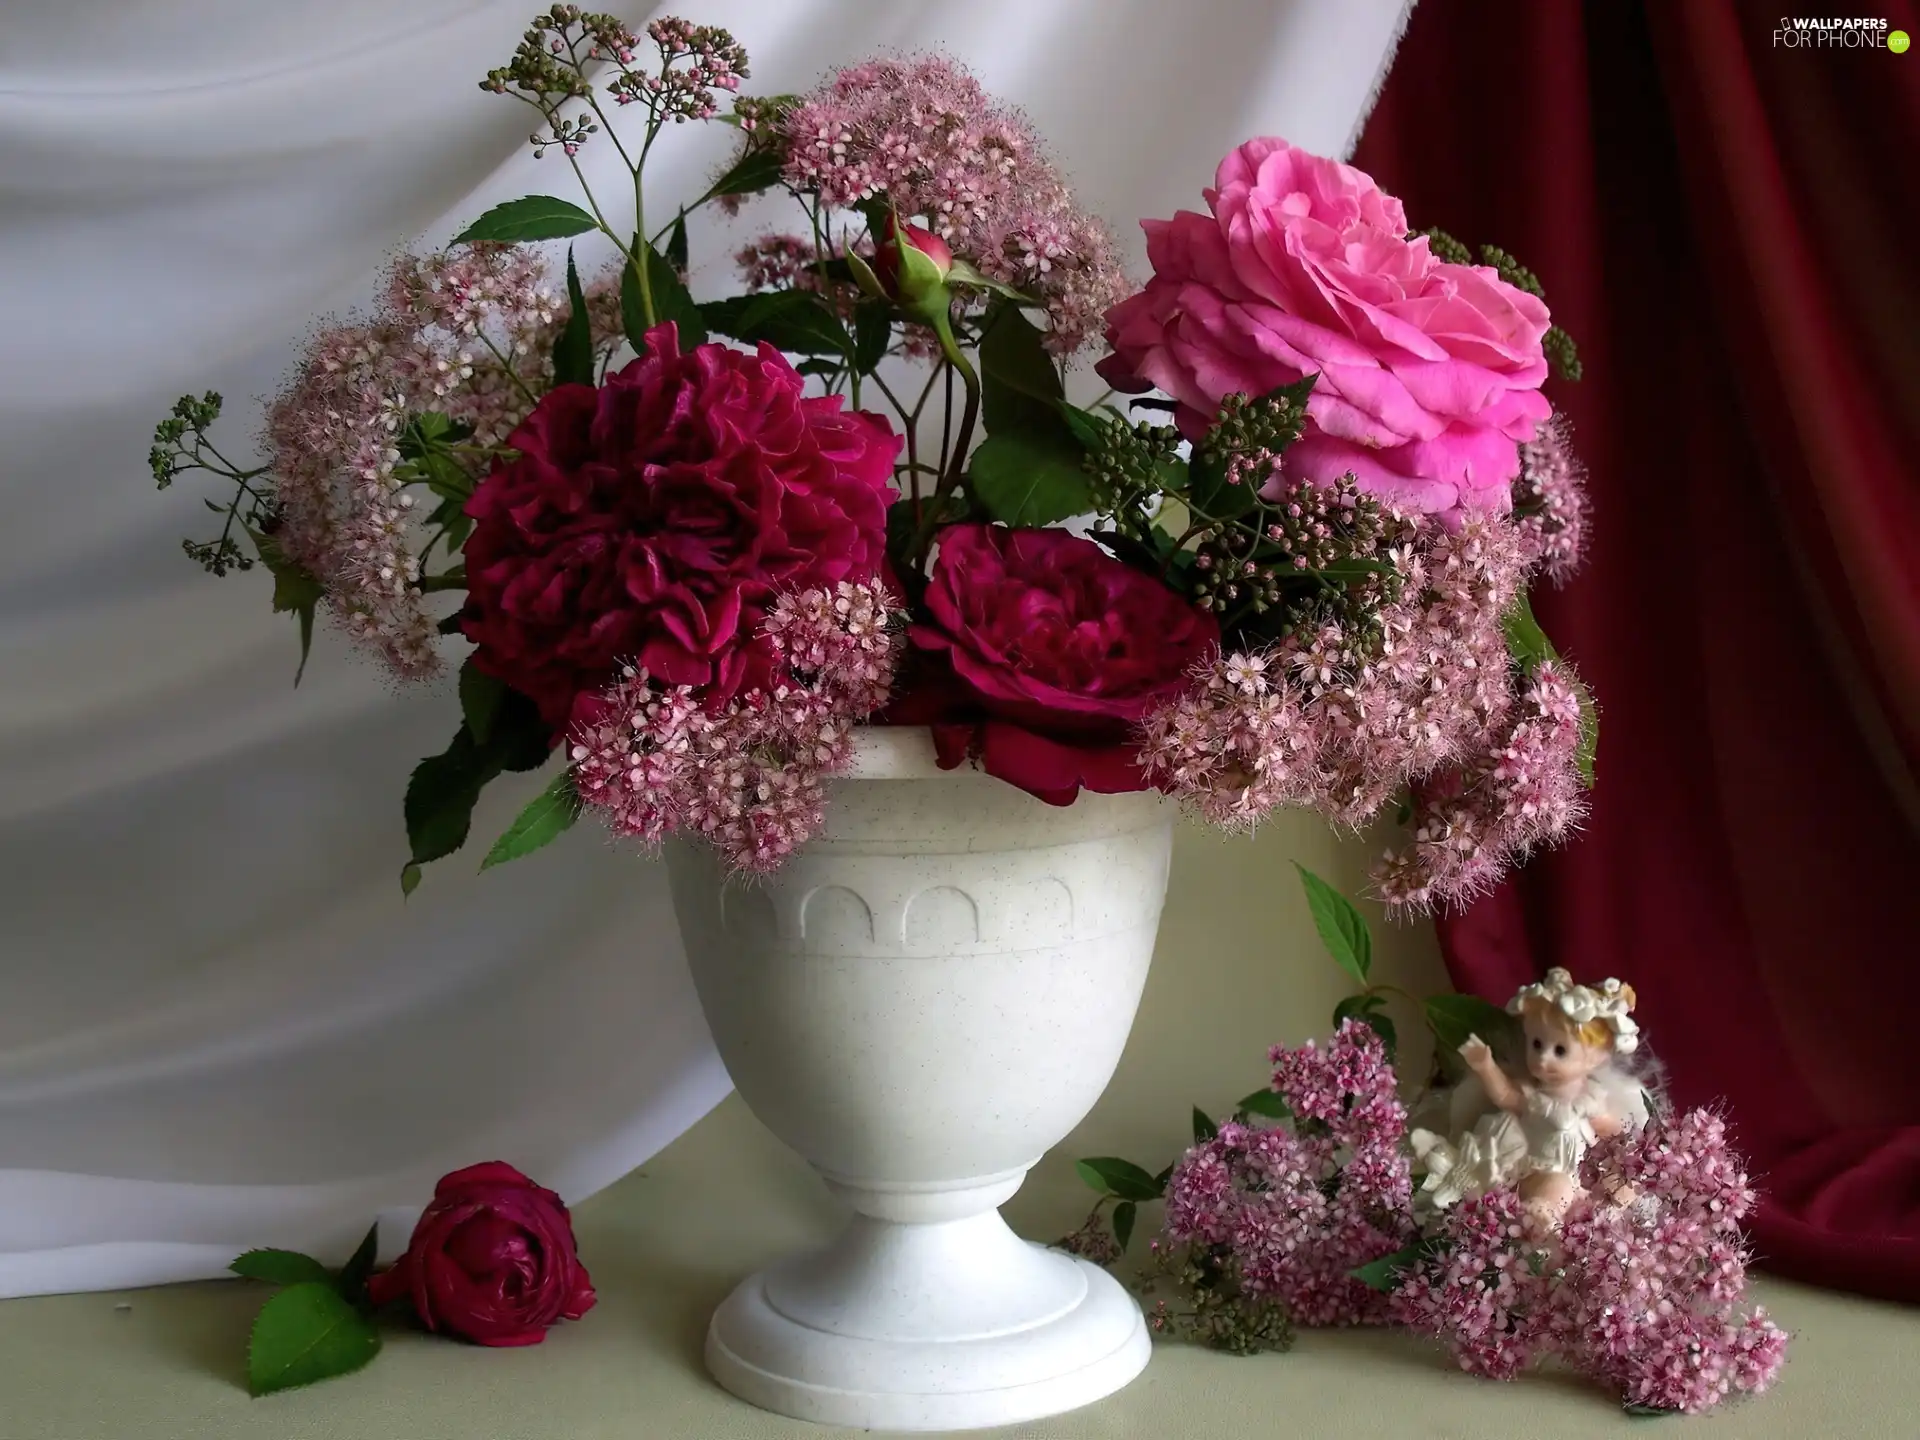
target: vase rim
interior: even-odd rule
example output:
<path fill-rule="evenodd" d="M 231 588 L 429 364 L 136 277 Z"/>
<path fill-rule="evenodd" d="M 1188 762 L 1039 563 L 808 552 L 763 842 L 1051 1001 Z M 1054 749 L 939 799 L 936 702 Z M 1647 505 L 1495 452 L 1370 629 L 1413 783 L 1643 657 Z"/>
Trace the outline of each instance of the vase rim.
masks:
<path fill-rule="evenodd" d="M 940 769 L 930 727 L 925 726 L 863 725 L 854 730 L 852 761 L 839 778 L 861 780 L 959 780 L 981 778 L 980 772 L 968 764 L 949 769 Z"/>

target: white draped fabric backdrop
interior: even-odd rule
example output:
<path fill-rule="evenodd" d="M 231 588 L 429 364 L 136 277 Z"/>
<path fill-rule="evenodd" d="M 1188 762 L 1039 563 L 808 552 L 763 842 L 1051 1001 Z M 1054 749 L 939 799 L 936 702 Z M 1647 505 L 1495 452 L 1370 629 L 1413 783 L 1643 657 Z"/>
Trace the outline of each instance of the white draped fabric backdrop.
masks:
<path fill-rule="evenodd" d="M 572 195 L 570 173 L 524 146 L 532 112 L 475 84 L 511 52 L 536 0 L 69 0 L 9 8 L 0 25 L 0 947 L 0 1296 L 117 1287 L 218 1275 L 240 1249 L 274 1243 L 340 1257 L 378 1213 L 389 1254 L 438 1174 L 478 1159 L 508 1159 L 576 1201 L 633 1169 L 704 1114 L 730 1088 L 695 1003 L 660 867 L 580 829 L 531 859 L 477 877 L 477 849 L 436 865 L 403 903 L 401 798 L 411 765 L 443 747 L 457 722 L 451 687 L 399 693 L 323 625 L 297 694 L 295 626 L 270 612 L 262 573 L 209 579 L 178 548 L 207 518 L 190 483 L 156 495 L 143 463 L 152 424 L 179 393 L 216 387 L 229 398 L 222 433 L 243 449 L 315 316 L 361 305 L 394 251 L 441 242 L 486 206 L 526 192 Z M 1256 133 L 1344 156 L 1404 23 L 1404 0 L 687 0 L 675 12 L 730 27 L 752 55 L 754 91 L 803 90 L 831 65 L 881 50 L 944 47 L 1032 117 L 1090 207 L 1110 219 L 1141 272 L 1137 219 L 1193 206 L 1225 150 Z M 649 178 L 662 207 L 698 191 L 726 143 L 717 127 L 682 127 L 663 142 Z M 717 218 L 695 229 L 696 293 L 725 293 L 730 238 Z M 539 781 L 522 775 L 482 801 L 474 841 L 484 847 Z M 636 26 L 650 7 L 610 0 Z"/>

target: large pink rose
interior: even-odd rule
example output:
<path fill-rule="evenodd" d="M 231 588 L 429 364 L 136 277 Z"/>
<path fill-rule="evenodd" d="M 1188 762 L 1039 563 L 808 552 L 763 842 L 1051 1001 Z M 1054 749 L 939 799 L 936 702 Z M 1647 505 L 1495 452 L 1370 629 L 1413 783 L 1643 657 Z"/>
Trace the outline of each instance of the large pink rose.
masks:
<path fill-rule="evenodd" d="M 1227 394 L 1257 395 L 1316 373 L 1306 434 L 1286 452 L 1286 474 L 1326 484 L 1351 471 L 1363 489 L 1421 511 L 1452 517 L 1468 509 L 1504 510 L 1518 466 L 1517 449 L 1551 413 L 1538 388 L 1548 373 L 1541 345 L 1550 320 L 1542 301 L 1500 280 L 1492 268 L 1440 262 L 1424 237 L 1409 241 L 1403 207 L 1358 169 L 1308 154 L 1277 139 L 1253 139 L 1225 157 L 1206 196 L 1211 215 L 1182 211 L 1168 221 L 1143 221 L 1154 275 L 1144 290 L 1109 311 L 1107 339 L 1113 353 L 1098 368 L 1119 389 L 1160 388 L 1177 401 L 1179 427 L 1192 438 L 1204 432 Z"/>
<path fill-rule="evenodd" d="M 682 354 L 671 322 L 648 333 L 647 353 L 595 387 L 567 384 L 549 391 L 508 441 L 519 457 L 496 467 L 466 505 L 476 524 L 464 548 L 469 593 L 461 628 L 476 645 L 474 665 L 535 701 L 549 726 L 565 726 L 579 698 L 596 696 L 629 660 L 666 683 L 708 686 L 718 697 L 762 680 L 770 660 L 756 632 L 777 593 L 872 579 L 882 563 L 892 466 L 902 440 L 875 416 L 843 411 L 841 398 L 806 398 L 803 377 L 769 344 L 750 354 L 715 342 Z"/>
<path fill-rule="evenodd" d="M 888 718 L 897 723 L 931 722 L 941 764 L 951 769 L 972 754 L 986 771 L 1054 804 L 1070 804 L 1081 787 L 1109 794 L 1150 787 L 1138 759 L 1138 727 L 1149 713 L 1172 700 L 1189 682 L 1195 664 L 1219 647 L 1218 624 L 1153 576 L 1115 560 L 1096 544 L 1059 529 L 1013 529 L 966 524 L 942 529 L 920 621 L 908 633 L 924 662 L 916 690 L 895 704 Z"/>

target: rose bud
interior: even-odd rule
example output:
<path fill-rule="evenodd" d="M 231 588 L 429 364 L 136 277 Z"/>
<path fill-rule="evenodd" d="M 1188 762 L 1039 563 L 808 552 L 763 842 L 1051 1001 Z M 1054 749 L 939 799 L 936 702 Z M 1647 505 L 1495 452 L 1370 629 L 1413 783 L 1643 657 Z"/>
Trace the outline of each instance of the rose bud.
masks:
<path fill-rule="evenodd" d="M 595 1293 L 578 1258 L 569 1213 L 559 1196 L 537 1185 L 512 1166 L 496 1161 L 472 1166 L 444 1176 L 417 1224 L 405 1254 L 392 1268 L 371 1278 L 367 1293 L 376 1306 L 406 1297 L 425 1328 L 488 1346 L 520 1346 L 541 1343 L 547 1327 L 560 1319 L 578 1319 L 595 1304 Z"/>
<path fill-rule="evenodd" d="M 870 273 L 876 292 L 897 304 L 908 313 L 929 316 L 936 311 L 944 316 L 950 302 L 945 281 L 954 264 L 951 248 L 939 237 L 923 227 L 901 224 L 896 216 L 889 216 L 886 233 L 877 246 Z M 866 267 L 856 266 L 856 276 Z"/>

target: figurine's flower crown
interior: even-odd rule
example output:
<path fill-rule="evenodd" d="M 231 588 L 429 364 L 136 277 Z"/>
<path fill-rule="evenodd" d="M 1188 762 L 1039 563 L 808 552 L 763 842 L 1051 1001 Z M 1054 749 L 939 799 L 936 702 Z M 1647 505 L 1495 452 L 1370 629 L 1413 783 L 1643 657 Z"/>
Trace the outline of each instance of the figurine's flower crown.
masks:
<path fill-rule="evenodd" d="M 1529 1001 L 1538 1001 L 1562 1014 L 1574 1026 L 1583 1030 L 1597 1022 L 1612 1031 L 1614 1052 L 1621 1054 L 1631 1053 L 1637 1046 L 1639 1027 L 1629 1014 L 1635 1002 L 1633 989 L 1617 979 L 1608 978 L 1597 987 L 1573 984 L 1569 971 L 1557 967 L 1550 970 L 1543 981 L 1521 987 L 1507 1007 L 1509 1012 L 1519 1015 Z"/>

